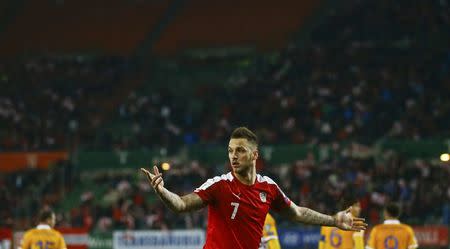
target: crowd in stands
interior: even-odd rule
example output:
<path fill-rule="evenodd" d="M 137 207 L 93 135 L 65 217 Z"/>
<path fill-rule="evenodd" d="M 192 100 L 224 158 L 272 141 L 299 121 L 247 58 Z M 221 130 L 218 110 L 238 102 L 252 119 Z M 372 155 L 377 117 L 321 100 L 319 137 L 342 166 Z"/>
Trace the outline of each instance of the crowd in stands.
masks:
<path fill-rule="evenodd" d="M 264 70 L 258 71 L 257 75 L 244 75 L 226 85 L 214 84 L 197 87 L 194 96 L 183 97 L 168 91 L 145 93 L 134 92 L 119 108 L 119 118 L 131 121 L 130 132 L 137 142 L 130 146 L 169 146 L 174 144 L 213 143 L 224 143 L 231 129 L 237 125 L 244 124 L 255 129 L 265 143 L 298 143 L 327 142 L 335 140 L 356 139 L 362 141 L 373 141 L 381 137 L 418 139 L 440 136 L 445 132 L 448 136 L 450 105 L 448 96 L 450 92 L 450 40 L 447 30 L 450 23 L 449 1 L 398 1 L 394 3 L 387 1 L 350 1 L 327 16 L 323 24 L 313 30 L 311 41 L 301 45 L 294 42 L 286 49 L 280 52 L 277 62 L 271 64 L 267 61 L 255 59 L 252 63 L 264 64 Z"/>
<path fill-rule="evenodd" d="M 337 212 L 341 207 L 340 200 L 345 196 L 354 195 L 361 201 L 362 215 L 371 225 L 382 221 L 381 211 L 384 204 L 392 200 L 400 203 L 403 209 L 402 221 L 413 224 L 450 224 L 450 169 L 446 163 L 434 163 L 423 160 L 407 160 L 395 152 L 386 150 L 377 158 L 371 148 L 356 144 L 350 144 L 336 148 L 340 155 L 319 162 L 312 153 L 303 159 L 286 164 L 275 165 L 265 162 L 259 173 L 270 176 L 295 203 L 329 214 Z M 153 229 L 202 228 L 206 226 L 207 209 L 187 214 L 175 214 L 162 204 L 146 179 L 137 169 L 129 170 L 106 170 L 75 175 L 69 173 L 71 168 L 67 165 L 57 171 L 43 172 L 18 172 L 13 177 L 1 178 L 2 203 L 7 204 L 1 212 L 0 226 L 15 226 L 19 228 L 33 224 L 32 215 L 35 210 L 25 208 L 49 205 L 58 208 L 58 226 L 86 227 L 91 231 L 107 232 L 116 229 Z M 175 157 L 170 162 L 171 168 L 163 173 L 166 187 L 172 191 L 181 195 L 189 193 L 205 182 L 208 178 L 229 172 L 228 164 L 211 165 L 192 160 L 182 161 Z M 295 225 L 284 218 L 279 218 L 278 223 L 283 226 Z M 70 192 L 71 186 L 84 191 Z M 62 184 L 62 177 L 73 179 Z M 65 189 L 65 194 L 60 193 Z"/>
<path fill-rule="evenodd" d="M 300 45 L 294 42 L 280 52 L 276 61 L 266 61 L 264 56 L 252 58 L 250 64 L 262 65 L 257 74 L 243 75 L 225 84 L 212 84 L 197 86 L 193 94 L 177 94 L 176 81 L 172 87 L 163 86 L 159 90 L 123 92 L 124 102 L 112 104 L 117 117 L 107 120 L 98 118 L 109 111 L 101 108 L 99 95 L 108 96 L 133 65 L 128 59 L 119 57 L 48 56 L 27 58 L 13 62 L 0 62 L 0 118 L 3 127 L 0 136 L 0 149 L 16 149 L 25 150 L 67 147 L 68 143 L 94 144 L 98 148 L 108 149 L 117 145 L 127 148 L 175 147 L 186 144 L 220 144 L 226 141 L 228 134 L 233 127 L 244 124 L 254 129 L 265 143 L 311 143 L 350 139 L 370 142 L 382 137 L 420 139 L 448 134 L 450 106 L 448 95 L 450 91 L 450 39 L 447 30 L 450 23 L 449 1 L 381 1 L 353 0 L 337 7 L 324 16 L 321 24 L 313 30 L 310 41 Z M 116 122 L 123 124 L 127 131 L 124 135 L 113 128 Z M 97 127 L 109 127 L 98 131 Z"/>
<path fill-rule="evenodd" d="M 244 124 L 257 132 L 263 143 L 327 143 L 346 140 L 354 140 L 370 143 L 379 138 L 387 137 L 417 139 L 448 136 L 450 124 L 450 44 L 448 29 L 450 25 L 450 4 L 449 0 L 433 1 L 382 1 L 356 0 L 337 7 L 313 33 L 305 48 L 293 43 L 280 53 L 276 63 L 270 64 L 260 57 L 253 63 L 263 63 L 265 69 L 259 75 L 246 75 L 226 85 L 209 85 L 198 87 L 193 96 L 177 96 L 167 89 L 150 93 L 132 92 L 124 102 L 116 106 L 117 119 L 130 124 L 130 134 L 118 140 L 123 148 L 147 147 L 167 147 L 185 144 L 222 144 L 227 141 L 233 127 Z M 70 139 L 67 134 L 78 134 L 83 126 L 89 133 L 76 143 L 91 143 L 98 127 L 102 125 L 97 116 L 100 112 L 97 95 L 106 95 L 132 66 L 125 58 L 103 58 L 97 59 L 48 57 L 26 59 L 16 63 L 0 63 L 0 150 L 33 150 L 65 147 Z M 348 155 L 319 162 L 312 155 L 288 165 L 267 165 L 262 170 L 274 179 L 292 200 L 299 204 L 327 213 L 336 212 L 338 200 L 351 189 L 362 201 L 363 214 L 371 224 L 380 222 L 379 207 L 390 200 L 399 201 L 405 210 L 401 219 L 414 224 L 433 223 L 449 224 L 450 202 L 449 167 L 421 160 L 411 161 L 387 152 L 378 161 L 372 156 L 357 159 Z M 106 189 L 97 196 L 96 192 L 86 191 L 78 198 L 81 203 L 58 215 L 59 224 L 105 230 L 123 228 L 138 229 L 149 228 L 156 229 L 205 227 L 205 211 L 182 215 L 174 215 L 158 201 L 144 178 L 137 172 L 116 175 L 109 172 L 92 179 L 96 186 L 102 186 Z M 60 179 L 47 172 L 34 172 L 16 172 L 13 176 L 0 175 L 1 203 L 8 203 L 0 212 L 0 225 L 25 227 L 31 224 L 30 206 L 59 205 L 62 195 L 36 199 L 25 198 L 41 184 L 39 189 L 56 190 L 52 186 Z M 164 174 L 167 187 L 180 194 L 192 191 L 209 177 L 225 172 L 226 166 L 204 165 L 197 161 L 179 162 L 173 161 L 171 169 Z M 116 143 L 108 138 L 96 140 L 101 148 L 109 148 Z M 14 224 L 11 217 L 25 217 L 24 224 Z M 102 132 L 105 137 L 113 137 L 114 130 Z M 78 176 L 77 181 L 86 181 Z"/>
<path fill-rule="evenodd" d="M 21 229 L 27 229 L 35 225 L 38 220 L 35 219 L 39 208 L 44 206 L 53 207 L 57 206 L 71 190 L 76 179 L 73 168 L 69 162 L 60 162 L 49 170 L 45 169 L 31 168 L 7 174 L 5 173 L 0 174 L 0 202 L 2 207 L 0 210 L 0 227 L 5 227 Z"/>
<path fill-rule="evenodd" d="M 35 150 L 67 148 L 76 143 L 83 129 L 90 130 L 91 134 L 99 122 L 99 117 L 104 110 L 99 106 L 99 96 L 110 96 L 112 90 L 129 71 L 133 70 L 133 64 L 126 58 L 110 56 L 33 56 L 22 58 L 5 60 L 0 62 L 0 123 L 1 130 L 0 135 L 0 150 Z"/>

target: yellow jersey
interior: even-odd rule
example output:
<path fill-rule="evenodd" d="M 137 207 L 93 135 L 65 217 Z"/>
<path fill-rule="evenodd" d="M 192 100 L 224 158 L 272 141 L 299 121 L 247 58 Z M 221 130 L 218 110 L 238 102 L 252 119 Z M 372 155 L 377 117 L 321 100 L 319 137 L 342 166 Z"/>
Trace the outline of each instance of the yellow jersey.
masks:
<path fill-rule="evenodd" d="M 26 231 L 21 241 L 19 249 L 66 249 L 66 245 L 63 236 L 57 231 L 53 229 L 48 225 L 38 225 L 36 228 Z"/>
<path fill-rule="evenodd" d="M 350 231 L 345 231 L 335 227 L 325 227 L 325 226 L 321 228 L 321 238 L 319 242 L 319 249 L 364 249 L 364 241 L 363 237 L 364 235 L 363 231 L 358 232 Z"/>
<path fill-rule="evenodd" d="M 418 247 L 418 243 L 412 228 L 406 224 L 402 224 L 397 220 L 386 220 L 383 224 L 375 226 L 370 233 L 366 249 L 414 249 Z"/>
<path fill-rule="evenodd" d="M 276 223 L 273 217 L 269 214 L 267 214 L 264 225 L 263 230 L 263 235 L 261 239 L 261 243 L 259 249 L 281 249 L 278 237 L 278 235 L 276 227 Z"/>

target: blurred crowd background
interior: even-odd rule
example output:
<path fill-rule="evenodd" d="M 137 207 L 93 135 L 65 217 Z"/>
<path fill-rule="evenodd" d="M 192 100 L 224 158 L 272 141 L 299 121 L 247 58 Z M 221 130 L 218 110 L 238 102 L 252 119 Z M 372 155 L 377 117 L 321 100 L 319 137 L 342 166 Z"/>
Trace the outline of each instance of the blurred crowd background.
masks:
<path fill-rule="evenodd" d="M 450 139 L 450 2 L 446 0 L 432 1 L 404 0 L 394 1 L 350 0 L 339 4 L 316 9 L 318 14 L 301 28 L 307 35 L 288 39 L 280 48 L 264 52 L 238 54 L 231 48 L 226 56 L 212 56 L 203 50 L 198 56 L 187 55 L 166 59 L 152 58 L 151 63 L 135 55 L 91 53 L 42 53 L 0 58 L 0 152 L 18 152 L 62 150 L 71 152 L 71 160 L 56 163 L 49 169 L 28 168 L 0 175 L 0 226 L 24 229 L 34 224 L 33 216 L 38 207 L 49 205 L 58 209 L 57 223 L 63 226 L 86 227 L 94 231 L 110 231 L 114 229 L 161 229 L 206 227 L 206 210 L 184 215 L 173 214 L 158 201 L 146 181 L 136 169 L 83 170 L 75 158 L 82 151 L 128 151 L 135 150 L 162 151 L 171 167 L 164 174 L 167 187 L 177 193 L 189 193 L 208 178 L 228 171 L 225 149 L 232 128 L 244 125 L 257 132 L 262 145 L 329 145 L 336 151 L 335 156 L 320 160 L 313 152 L 286 163 L 258 162 L 260 172 L 273 178 L 294 202 L 327 213 L 336 213 L 341 196 L 350 193 L 356 195 L 362 203 L 362 215 L 372 224 L 381 222 L 380 209 L 387 201 L 398 201 L 403 207 L 402 220 L 412 224 L 450 224 L 450 164 L 426 158 L 410 158 L 399 152 L 377 149 L 377 143 L 388 139 L 415 142 Z M 192 158 L 177 158 L 183 149 L 198 145 L 223 148 L 223 163 L 211 163 Z M 48 8 L 64 8 L 71 5 L 70 1 L 49 1 Z M 157 1 L 137 1 L 133 6 L 165 5 Z M 287 220 L 279 219 L 280 225 L 291 225 Z M 120 0 L 112 4 L 120 9 Z"/>

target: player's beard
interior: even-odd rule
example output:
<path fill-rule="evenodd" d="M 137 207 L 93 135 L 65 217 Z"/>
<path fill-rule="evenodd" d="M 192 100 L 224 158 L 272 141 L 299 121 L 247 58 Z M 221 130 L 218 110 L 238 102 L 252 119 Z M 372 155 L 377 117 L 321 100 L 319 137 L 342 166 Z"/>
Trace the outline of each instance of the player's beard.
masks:
<path fill-rule="evenodd" d="M 251 163 L 243 164 L 239 164 L 239 167 L 234 168 L 233 166 L 233 172 L 236 174 L 243 175 L 247 173 L 251 168 L 252 167 L 252 163 L 250 162 Z"/>

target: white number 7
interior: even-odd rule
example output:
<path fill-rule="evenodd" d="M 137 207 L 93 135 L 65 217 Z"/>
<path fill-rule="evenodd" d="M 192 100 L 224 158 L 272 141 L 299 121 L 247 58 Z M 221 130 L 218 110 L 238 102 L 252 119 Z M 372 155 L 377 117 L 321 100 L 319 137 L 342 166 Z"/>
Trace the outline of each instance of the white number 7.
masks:
<path fill-rule="evenodd" d="M 233 212 L 231 216 L 231 219 L 235 219 L 236 214 L 238 210 L 239 204 L 240 203 L 232 202 L 231 201 L 231 206 L 235 207 L 234 208 Z"/>

